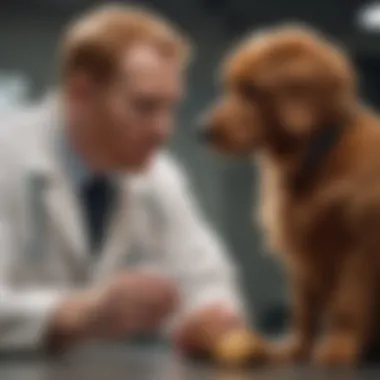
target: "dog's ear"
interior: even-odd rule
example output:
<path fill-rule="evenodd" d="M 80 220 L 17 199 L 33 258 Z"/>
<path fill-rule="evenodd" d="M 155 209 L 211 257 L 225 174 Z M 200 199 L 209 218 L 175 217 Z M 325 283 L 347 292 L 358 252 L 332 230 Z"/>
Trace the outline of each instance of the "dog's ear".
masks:
<path fill-rule="evenodd" d="M 310 92 L 312 92 L 312 89 L 307 87 L 303 88 L 296 83 L 291 85 L 278 94 L 276 103 L 277 115 L 279 123 L 287 132 L 296 135 L 302 134 L 310 132 L 317 121 L 317 117 L 315 104 L 315 100 Z"/>
<path fill-rule="evenodd" d="M 325 70 L 318 75 L 299 77 L 295 76 L 289 79 L 287 83 L 282 85 L 278 92 L 277 109 L 279 120 L 284 129 L 291 133 L 296 135 L 307 134 L 311 132 L 320 125 L 333 124 L 338 125 L 344 123 L 354 106 L 356 96 L 354 75 L 346 70 L 344 72 L 341 68 L 330 66 L 329 70 Z"/>
<path fill-rule="evenodd" d="M 330 86 L 324 99 L 327 121 L 328 123 L 337 125 L 345 123 L 355 111 L 357 103 L 357 79 L 355 71 L 350 62 L 346 61 L 342 59 L 339 64 L 331 65 L 330 70 L 328 73 Z"/>

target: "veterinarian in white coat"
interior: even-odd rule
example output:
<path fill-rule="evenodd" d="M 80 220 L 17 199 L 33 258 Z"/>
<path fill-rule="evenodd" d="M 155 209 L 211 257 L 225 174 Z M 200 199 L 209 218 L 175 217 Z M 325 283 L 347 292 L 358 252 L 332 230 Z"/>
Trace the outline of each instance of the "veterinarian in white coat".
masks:
<path fill-rule="evenodd" d="M 68 58 L 60 95 L 23 114 L 4 120 L 0 135 L 0 349 L 37 349 L 50 345 L 61 349 L 92 339 L 122 338 L 136 333 L 157 330 L 167 321 L 171 321 L 173 338 L 185 350 L 208 349 L 212 339 L 225 331 L 243 324 L 242 307 L 236 287 L 236 274 L 217 238 L 201 215 L 191 195 L 185 175 L 169 155 L 160 152 L 159 146 L 166 138 L 182 73 L 182 62 L 173 55 L 169 58 L 157 48 L 144 43 L 144 38 L 163 22 L 153 17 L 134 10 L 134 20 L 140 20 L 145 33 L 127 53 L 125 71 L 134 78 L 120 89 L 119 82 L 99 91 L 99 83 L 93 81 L 96 73 L 90 65 L 77 65 L 78 57 Z M 109 176 L 117 192 L 116 202 L 110 215 L 102 243 L 95 250 L 91 248 L 84 208 L 78 190 L 91 176 Z M 107 34 L 110 19 L 115 18 L 113 25 L 125 17 L 124 32 L 127 33 L 132 11 L 110 8 L 86 16 L 70 29 L 67 43 L 73 53 L 99 33 L 112 37 L 112 31 Z M 173 44 L 173 30 L 169 28 L 159 38 Z M 200 332 L 206 329 L 210 334 L 205 338 Z M 95 30 L 88 26 L 96 22 Z"/>

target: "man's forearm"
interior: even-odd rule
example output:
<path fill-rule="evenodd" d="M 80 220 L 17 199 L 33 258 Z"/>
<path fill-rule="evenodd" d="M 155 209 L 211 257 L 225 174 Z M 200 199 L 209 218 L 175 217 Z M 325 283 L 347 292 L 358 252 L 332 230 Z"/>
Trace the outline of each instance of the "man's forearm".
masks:
<path fill-rule="evenodd" d="M 171 281 L 152 275 L 128 272 L 119 274 L 103 288 L 90 290 L 73 295 L 58 305 L 50 321 L 48 342 L 51 349 L 56 351 L 67 349 L 79 342 L 95 339 L 116 339 L 123 338 L 128 335 L 144 332 L 149 332 L 158 328 L 169 313 L 174 311 L 177 300 L 177 291 Z"/>

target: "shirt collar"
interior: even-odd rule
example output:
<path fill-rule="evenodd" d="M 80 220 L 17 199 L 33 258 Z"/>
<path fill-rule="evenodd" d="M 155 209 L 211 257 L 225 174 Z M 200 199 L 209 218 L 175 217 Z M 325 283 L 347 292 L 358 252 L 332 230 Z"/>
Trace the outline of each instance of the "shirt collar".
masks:
<path fill-rule="evenodd" d="M 68 175 L 75 185 L 76 186 L 80 187 L 89 180 L 94 175 L 91 171 L 86 165 L 82 158 L 76 153 L 69 140 L 68 136 L 63 133 L 60 140 L 60 148 L 63 160 L 64 167 Z"/>
<path fill-rule="evenodd" d="M 63 165 L 64 169 L 76 188 L 80 188 L 87 183 L 97 175 L 88 167 L 84 161 L 77 152 L 76 152 L 71 143 L 68 136 L 62 131 L 59 141 L 60 153 L 61 158 L 63 161 Z M 117 184 L 124 175 L 120 173 L 108 173 L 106 176 L 112 183 Z"/>

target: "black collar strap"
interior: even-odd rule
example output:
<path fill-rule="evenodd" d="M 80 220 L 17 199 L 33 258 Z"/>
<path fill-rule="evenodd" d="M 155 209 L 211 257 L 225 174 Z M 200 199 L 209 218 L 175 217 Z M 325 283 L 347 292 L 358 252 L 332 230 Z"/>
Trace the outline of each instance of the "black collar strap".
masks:
<path fill-rule="evenodd" d="M 326 157 L 338 143 L 343 133 L 344 125 L 327 125 L 323 130 L 312 139 L 311 143 L 306 152 L 302 161 L 300 169 L 298 171 L 293 183 L 294 187 L 299 190 L 305 189 L 305 187 L 316 173 Z"/>

